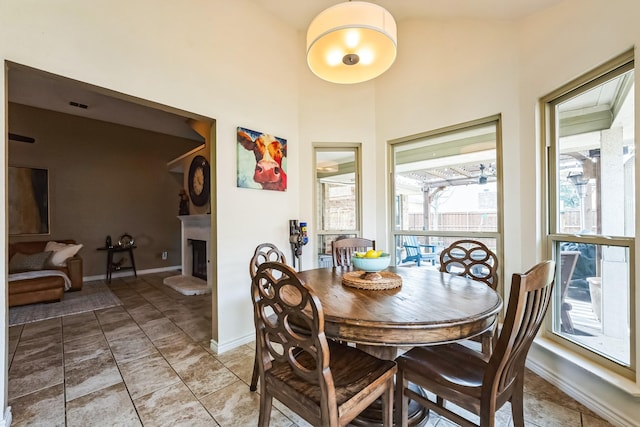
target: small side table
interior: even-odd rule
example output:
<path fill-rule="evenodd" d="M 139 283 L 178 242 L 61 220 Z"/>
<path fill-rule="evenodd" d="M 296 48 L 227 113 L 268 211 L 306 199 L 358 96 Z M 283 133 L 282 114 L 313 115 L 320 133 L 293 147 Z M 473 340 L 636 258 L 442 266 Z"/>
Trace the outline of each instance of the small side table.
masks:
<path fill-rule="evenodd" d="M 96 250 L 103 251 L 107 251 L 107 271 L 106 275 L 107 283 L 111 283 L 112 271 L 130 270 L 129 269 L 133 270 L 134 275 L 137 279 L 137 274 L 134 257 L 133 250 L 137 247 L 133 245 L 131 246 L 123 246 L 101 247 Z M 120 267 L 116 268 L 113 262 L 113 257 L 114 253 L 120 253 L 122 252 L 128 252 L 130 259 L 130 266 Z"/>

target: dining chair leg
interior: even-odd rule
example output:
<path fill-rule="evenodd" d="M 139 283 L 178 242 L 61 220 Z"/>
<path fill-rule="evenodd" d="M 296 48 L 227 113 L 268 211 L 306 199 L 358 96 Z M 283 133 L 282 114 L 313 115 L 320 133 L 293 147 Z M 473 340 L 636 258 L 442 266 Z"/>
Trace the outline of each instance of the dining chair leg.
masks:
<path fill-rule="evenodd" d="M 269 427 L 272 404 L 272 396 L 266 392 L 266 387 L 261 387 L 260 396 L 260 405 L 258 425 L 260 427 Z"/>
<path fill-rule="evenodd" d="M 395 380 L 395 411 L 396 425 L 404 427 L 408 427 L 408 397 L 404 393 L 404 388 L 408 385 L 408 381 L 405 378 L 403 369 L 398 369 Z"/>
<path fill-rule="evenodd" d="M 524 427 L 524 421 L 523 398 L 523 380 L 524 372 L 523 374 L 518 375 L 517 384 L 515 384 L 514 390 L 511 399 L 511 405 L 513 421 L 514 427 Z"/>
<path fill-rule="evenodd" d="M 254 359 L 253 373 L 250 385 L 250 391 L 255 392 L 257 389 L 257 385 L 259 376 L 258 357 L 258 353 L 256 348 Z"/>
<path fill-rule="evenodd" d="M 393 427 L 393 413 L 394 409 L 393 405 L 394 383 L 393 376 L 388 383 L 386 388 L 382 396 L 382 403 L 383 417 L 382 421 L 384 427 Z"/>
<path fill-rule="evenodd" d="M 492 352 L 493 348 L 492 349 L 493 343 L 493 334 L 491 334 L 487 333 L 483 334 L 481 339 L 482 349 L 482 353 L 488 356 L 490 356 Z"/>
<path fill-rule="evenodd" d="M 493 411 L 487 408 L 482 408 L 480 414 L 480 427 L 494 427 L 495 425 L 495 410 Z"/>

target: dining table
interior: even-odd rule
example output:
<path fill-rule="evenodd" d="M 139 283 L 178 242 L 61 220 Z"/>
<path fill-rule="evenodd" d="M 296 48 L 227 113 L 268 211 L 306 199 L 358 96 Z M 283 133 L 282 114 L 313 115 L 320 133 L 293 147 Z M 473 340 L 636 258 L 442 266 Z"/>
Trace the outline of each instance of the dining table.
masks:
<path fill-rule="evenodd" d="M 389 289 L 363 289 L 343 284 L 343 276 L 356 274 L 352 268 L 320 268 L 300 271 L 298 275 L 320 300 L 324 315 L 324 329 L 326 337 L 351 343 L 378 357 L 391 360 L 397 356 L 399 349 L 417 346 L 436 345 L 458 341 L 479 335 L 494 326 L 504 302 L 498 293 L 485 284 L 468 278 L 421 267 L 391 266 L 384 271 L 399 279 L 400 286 Z M 352 424 L 359 425 L 379 425 L 380 408 L 372 408 L 368 413 L 364 413 Z M 414 402 L 410 406 L 410 425 L 420 425 L 427 415 L 426 411 Z"/>

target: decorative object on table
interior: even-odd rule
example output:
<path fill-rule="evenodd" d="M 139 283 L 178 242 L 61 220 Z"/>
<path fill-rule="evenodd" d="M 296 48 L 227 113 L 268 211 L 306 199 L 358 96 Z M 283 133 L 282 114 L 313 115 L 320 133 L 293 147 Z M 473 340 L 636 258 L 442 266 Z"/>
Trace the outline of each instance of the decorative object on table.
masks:
<path fill-rule="evenodd" d="M 342 279 L 342 284 L 349 287 L 367 290 L 384 290 L 397 288 L 402 286 L 402 278 L 397 274 L 387 271 L 382 271 L 374 273 L 363 273 L 363 271 L 351 271 L 343 274 Z M 368 274 L 375 274 L 377 278 L 372 280 L 364 277 Z"/>
<path fill-rule="evenodd" d="M 180 200 L 179 207 L 179 215 L 189 215 L 189 197 L 187 194 L 186 190 L 182 189 L 181 189 L 179 193 Z"/>
<path fill-rule="evenodd" d="M 112 247 L 113 246 L 112 239 L 110 235 L 107 235 L 105 241 L 105 247 L 108 248 Z"/>
<path fill-rule="evenodd" d="M 403 284 L 401 277 L 394 273 L 383 270 L 389 266 L 390 260 L 390 255 L 379 250 L 372 249 L 366 252 L 356 252 L 352 257 L 351 263 L 356 270 L 343 274 L 342 281 L 343 285 L 361 289 L 378 290 L 391 289 L 399 287 Z"/>
<path fill-rule="evenodd" d="M 116 271 L 121 269 L 124 264 L 127 260 L 127 259 L 128 258 L 124 257 L 119 260 L 112 263 L 112 269 Z"/>
<path fill-rule="evenodd" d="M 120 238 L 118 244 L 120 246 L 124 248 L 126 248 L 130 247 L 134 245 L 134 241 L 133 237 L 129 234 L 125 232 Z"/>
<path fill-rule="evenodd" d="M 366 272 L 362 279 L 371 280 L 378 280 L 380 277 L 379 272 L 387 268 L 390 263 L 390 255 L 380 250 L 371 249 L 365 252 L 355 252 L 352 257 L 351 262 L 354 268 Z"/>
<path fill-rule="evenodd" d="M 237 187 L 281 191 L 287 191 L 287 140 L 267 134 L 245 128 L 237 127 Z"/>
<path fill-rule="evenodd" d="M 210 180 L 210 168 L 209 163 L 205 157 L 199 155 L 194 157 L 189 168 L 188 181 L 189 194 L 194 205 L 199 206 L 203 206 L 209 201 L 211 181 Z"/>
<path fill-rule="evenodd" d="M 48 170 L 34 168 L 9 166 L 7 178 L 8 202 L 9 235 L 42 234 L 49 234 L 49 219 Z"/>

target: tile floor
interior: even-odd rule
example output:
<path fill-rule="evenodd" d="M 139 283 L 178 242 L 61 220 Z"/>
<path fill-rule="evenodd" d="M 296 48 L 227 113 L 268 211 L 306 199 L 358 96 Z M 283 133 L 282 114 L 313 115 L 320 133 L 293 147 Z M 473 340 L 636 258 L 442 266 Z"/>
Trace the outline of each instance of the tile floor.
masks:
<path fill-rule="evenodd" d="M 249 426 L 258 424 L 259 395 L 248 390 L 252 370 L 254 346 L 245 345 L 221 355 L 213 355 L 209 348 L 211 317 L 210 296 L 184 296 L 162 284 L 162 278 L 176 273 L 163 273 L 114 280 L 110 286 L 122 301 L 122 306 L 37 322 L 9 328 L 9 404 L 12 408 L 13 426 L 33 425 L 48 426 Z M 590 411 L 532 373 L 528 371 L 525 392 L 525 414 L 527 426 L 593 427 L 610 425 Z M 309 424 L 275 401 L 270 425 L 275 426 L 305 426 Z M 500 411 L 496 425 L 506 427 L 512 425 L 508 404 Z M 432 413 L 426 425 L 445 427 L 454 425 Z"/>

